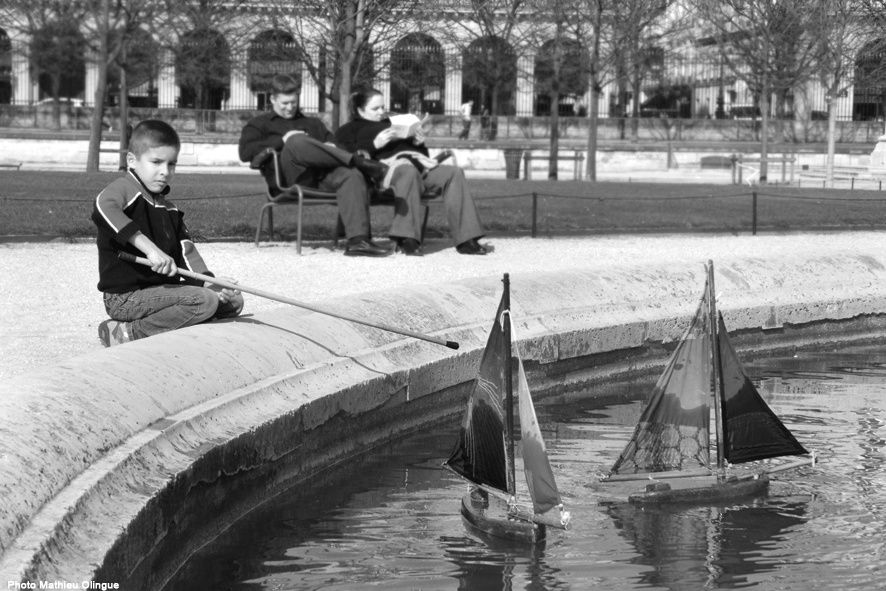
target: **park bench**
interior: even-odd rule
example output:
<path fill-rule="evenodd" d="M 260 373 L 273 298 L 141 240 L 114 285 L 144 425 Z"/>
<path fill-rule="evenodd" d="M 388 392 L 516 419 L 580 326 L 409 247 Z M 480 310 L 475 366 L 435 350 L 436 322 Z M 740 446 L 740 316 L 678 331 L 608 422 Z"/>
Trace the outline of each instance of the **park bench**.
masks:
<path fill-rule="evenodd" d="M 11 169 L 20 170 L 23 162 L 11 161 L 0 161 L 0 168 L 6 168 Z"/>
<path fill-rule="evenodd" d="M 748 184 L 752 184 L 758 180 L 760 170 L 761 158 L 757 157 L 751 158 L 739 154 L 736 160 L 733 170 L 733 184 L 741 184 L 743 181 L 743 172 L 746 167 L 750 173 L 747 180 Z M 783 155 L 779 157 L 771 156 L 766 159 L 768 166 L 781 164 L 781 183 L 789 182 L 793 185 L 796 157 L 788 155 Z"/>
<path fill-rule="evenodd" d="M 278 206 L 293 205 L 297 207 L 296 226 L 296 252 L 301 255 L 304 207 L 322 205 L 338 207 L 335 193 L 297 184 L 285 185 L 283 181 L 279 161 L 279 153 L 272 148 L 266 148 L 250 162 L 250 169 L 260 170 L 265 166 L 273 166 L 274 182 L 267 182 L 267 201 L 260 209 L 257 224 L 255 243 L 259 247 L 265 217 L 267 217 L 269 239 L 273 241 L 273 209 Z M 373 188 L 370 197 L 370 206 L 383 205 L 394 206 L 394 195 L 389 191 L 381 191 Z M 439 192 L 428 191 L 421 197 L 425 208 L 421 234 L 424 235 L 429 217 L 429 207 L 440 194 Z M 344 229 L 340 216 L 337 216 L 334 242 L 337 246 L 339 237 L 344 236 Z M 441 161 L 450 156 L 451 152 L 444 152 L 436 157 Z"/>
<path fill-rule="evenodd" d="M 559 151 L 557 157 L 558 163 L 562 161 L 573 161 L 573 169 L 574 179 L 578 181 L 581 177 L 582 165 L 584 158 L 584 152 L 579 150 L 575 150 L 570 154 L 565 154 Z M 550 161 L 550 154 L 533 154 L 528 150 L 523 153 L 524 167 L 524 180 L 531 180 L 531 164 L 533 160 L 539 160 Z"/>
<path fill-rule="evenodd" d="M 710 155 L 701 157 L 700 162 L 700 167 L 703 169 L 731 169 L 735 166 L 736 156 Z"/>

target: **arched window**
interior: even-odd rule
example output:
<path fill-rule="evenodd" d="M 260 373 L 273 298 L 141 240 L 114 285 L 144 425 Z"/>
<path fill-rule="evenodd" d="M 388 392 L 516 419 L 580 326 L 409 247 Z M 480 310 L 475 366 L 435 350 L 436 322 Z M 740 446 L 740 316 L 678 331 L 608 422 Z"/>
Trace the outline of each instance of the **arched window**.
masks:
<path fill-rule="evenodd" d="M 352 80 L 353 87 L 364 86 L 373 86 L 375 79 L 375 57 L 373 47 L 365 47 L 359 54 L 354 65 L 354 70 Z"/>
<path fill-rule="evenodd" d="M 471 43 L 463 53 L 463 86 L 462 91 L 463 101 L 473 100 L 475 113 L 481 113 L 484 107 L 495 115 L 513 115 L 515 111 L 517 60 L 513 48 L 505 41 L 496 37 L 484 37 Z"/>
<path fill-rule="evenodd" d="M 127 34 L 124 44 L 116 59 L 115 65 L 108 70 L 108 81 L 109 103 L 113 105 L 119 104 L 120 89 L 122 81 L 121 74 L 121 68 L 125 69 L 126 73 L 127 101 L 132 107 L 143 107 L 154 108 L 158 107 L 157 84 L 160 68 L 159 56 L 162 54 L 159 45 L 147 31 L 140 29 Z"/>
<path fill-rule="evenodd" d="M 7 104 L 11 102 L 12 96 L 12 49 L 10 40 L 8 34 L 2 29 L 0 29 L 0 103 Z"/>
<path fill-rule="evenodd" d="M 85 82 L 85 66 L 84 57 L 86 50 L 86 43 L 75 23 L 68 21 L 56 21 L 48 24 L 34 34 L 31 44 L 31 64 L 32 72 L 38 81 L 39 99 L 52 98 L 84 98 Z"/>
<path fill-rule="evenodd" d="M 290 75 L 301 83 L 302 79 L 302 54 L 292 35 L 284 31 L 276 30 L 268 30 L 257 35 L 250 43 L 248 49 L 248 78 L 249 87 L 257 95 L 257 109 L 262 110 L 268 108 L 273 76 L 281 74 Z"/>
<path fill-rule="evenodd" d="M 555 88 L 559 93 L 559 116 L 582 116 L 581 108 L 586 108 L 581 102 L 588 88 L 589 82 L 589 68 L 590 58 L 588 52 L 574 39 L 549 40 L 543 44 L 536 57 L 535 66 L 535 114 L 540 116 L 551 115 L 551 93 Z"/>
<path fill-rule="evenodd" d="M 391 111 L 402 112 L 441 114 L 444 112 L 445 67 L 444 56 L 441 46 L 435 39 L 428 35 L 420 33 L 413 33 L 406 36 L 396 44 L 391 54 Z"/>
<path fill-rule="evenodd" d="M 853 120 L 876 120 L 884 117 L 884 108 L 886 108 L 886 39 L 879 39 L 865 45 L 856 58 L 855 67 L 853 102 Z"/>
<path fill-rule="evenodd" d="M 230 95 L 230 52 L 228 44 L 220 33 L 211 29 L 196 29 L 183 36 L 176 60 L 176 70 L 177 82 L 180 87 L 180 107 L 219 110 Z"/>
<path fill-rule="evenodd" d="M 322 113 L 326 108 L 325 100 L 328 99 L 334 102 L 338 100 L 340 85 L 342 79 L 341 72 L 341 62 L 334 57 L 334 52 L 322 44 L 319 48 L 318 79 L 324 81 L 325 87 L 320 89 L 320 101 L 318 109 Z M 375 60 L 373 48 L 365 45 L 357 55 L 352 65 L 351 74 L 351 89 L 353 90 L 359 87 L 373 87 L 375 78 Z M 350 105 L 344 104 L 339 107 L 346 111 Z"/>

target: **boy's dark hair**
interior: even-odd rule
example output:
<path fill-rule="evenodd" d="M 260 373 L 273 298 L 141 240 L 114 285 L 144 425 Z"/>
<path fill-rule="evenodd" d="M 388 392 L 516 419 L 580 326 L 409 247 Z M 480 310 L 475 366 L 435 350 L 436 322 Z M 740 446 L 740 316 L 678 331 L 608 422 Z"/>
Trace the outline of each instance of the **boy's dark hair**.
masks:
<path fill-rule="evenodd" d="M 181 145 L 179 137 L 176 131 L 166 122 L 159 120 L 150 119 L 141 121 L 133 130 L 130 138 L 128 150 L 138 157 L 149 149 L 162 146 L 169 146 L 174 147 L 178 150 Z"/>
<path fill-rule="evenodd" d="M 273 77 L 271 82 L 272 94 L 296 94 L 300 93 L 301 87 L 301 81 L 290 75 L 278 74 Z"/>

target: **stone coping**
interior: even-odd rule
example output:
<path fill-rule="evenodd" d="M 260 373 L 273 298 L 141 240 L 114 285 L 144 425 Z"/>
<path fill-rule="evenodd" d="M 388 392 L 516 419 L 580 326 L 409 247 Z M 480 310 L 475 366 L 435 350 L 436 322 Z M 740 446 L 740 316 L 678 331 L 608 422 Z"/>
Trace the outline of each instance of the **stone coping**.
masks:
<path fill-rule="evenodd" d="M 265 499 L 328 465 L 456 412 L 473 377 L 502 290 L 499 276 L 394 292 L 378 292 L 326 303 L 329 310 L 460 342 L 458 351 L 293 308 L 276 309 L 238 320 L 202 325 L 82 356 L 41 371 L 14 377 L 0 387 L 0 545 L 0 576 L 8 580 L 128 580 L 150 589 L 163 584 L 192 548 L 218 534 L 223 525 L 188 518 L 184 508 L 200 499 L 231 495 L 218 519 L 232 521 Z M 511 274 L 514 330 L 523 359 L 539 367 L 574 366 L 595 355 L 635 349 L 649 343 L 668 343 L 680 336 L 701 295 L 706 273 L 699 264 L 639 265 L 596 272 L 583 270 L 537 275 Z M 828 256 L 740 259 L 716 269 L 718 304 L 731 331 L 771 331 L 879 316 L 886 307 L 886 257 L 877 251 Z M 146 559 L 156 553 L 167 555 L 164 560 Z M 815 331 L 798 336 L 815 340 Z"/>

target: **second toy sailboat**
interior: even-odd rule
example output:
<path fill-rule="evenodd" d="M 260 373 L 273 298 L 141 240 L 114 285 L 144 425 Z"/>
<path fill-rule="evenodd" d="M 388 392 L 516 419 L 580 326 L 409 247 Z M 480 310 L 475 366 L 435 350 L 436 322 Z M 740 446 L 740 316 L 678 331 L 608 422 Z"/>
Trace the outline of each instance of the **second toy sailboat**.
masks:
<path fill-rule="evenodd" d="M 523 468 L 531 504 L 521 504 L 519 499 L 514 456 L 513 381 L 511 366 L 512 349 L 509 277 L 504 274 L 504 290 L 492 329 L 489 335 L 455 448 L 443 466 L 469 482 L 471 489 L 462 499 L 461 514 L 468 525 L 486 535 L 532 543 L 545 538 L 546 527 L 567 528 L 570 514 L 564 511 L 537 419 L 520 356 L 516 355 L 517 393 L 520 421 Z"/>

